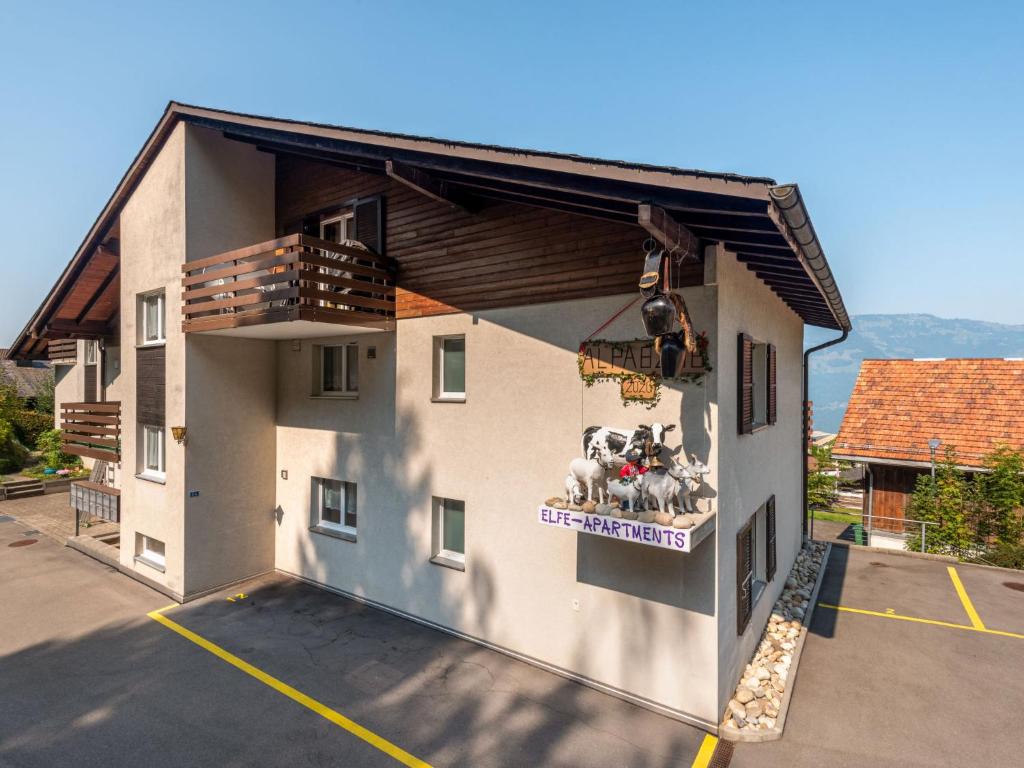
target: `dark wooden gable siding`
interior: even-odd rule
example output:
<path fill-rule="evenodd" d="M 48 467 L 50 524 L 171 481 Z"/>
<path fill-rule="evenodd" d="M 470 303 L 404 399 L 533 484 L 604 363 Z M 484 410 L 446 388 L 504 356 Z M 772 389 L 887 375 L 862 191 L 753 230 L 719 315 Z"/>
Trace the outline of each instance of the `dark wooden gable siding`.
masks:
<path fill-rule="evenodd" d="M 354 199 L 384 194 L 387 254 L 398 261 L 397 318 L 405 318 L 635 292 L 643 263 L 641 245 L 647 234 L 639 227 L 510 203 L 494 203 L 473 214 L 431 199 L 391 179 L 281 155 L 277 161 L 277 226 L 282 232 L 312 212 L 336 207 Z M 683 284 L 700 284 L 701 266 L 689 268 Z"/>

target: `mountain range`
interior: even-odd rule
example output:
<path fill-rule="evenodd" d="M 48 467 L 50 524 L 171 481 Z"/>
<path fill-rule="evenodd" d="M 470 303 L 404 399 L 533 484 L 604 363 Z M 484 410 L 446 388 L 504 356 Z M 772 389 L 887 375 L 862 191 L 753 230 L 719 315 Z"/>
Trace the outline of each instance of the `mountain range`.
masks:
<path fill-rule="evenodd" d="M 947 319 L 925 314 L 875 314 L 853 316 L 850 336 L 844 343 L 815 353 L 811 356 L 810 379 L 810 397 L 813 403 L 813 425 L 815 430 L 838 432 L 862 360 L 871 358 L 980 357 L 1024 357 L 1024 325 L 1010 325 L 963 319 Z M 805 347 L 814 346 L 836 336 L 835 331 L 808 327 L 805 336 Z"/>

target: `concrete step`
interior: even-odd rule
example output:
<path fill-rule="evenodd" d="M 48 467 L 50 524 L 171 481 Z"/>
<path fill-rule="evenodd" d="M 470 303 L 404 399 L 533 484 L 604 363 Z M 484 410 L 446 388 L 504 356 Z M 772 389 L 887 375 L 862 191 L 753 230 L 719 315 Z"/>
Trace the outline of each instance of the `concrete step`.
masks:
<path fill-rule="evenodd" d="M 34 487 L 42 487 L 41 480 L 29 479 L 30 480 L 10 481 L 2 484 L 8 491 Z"/>

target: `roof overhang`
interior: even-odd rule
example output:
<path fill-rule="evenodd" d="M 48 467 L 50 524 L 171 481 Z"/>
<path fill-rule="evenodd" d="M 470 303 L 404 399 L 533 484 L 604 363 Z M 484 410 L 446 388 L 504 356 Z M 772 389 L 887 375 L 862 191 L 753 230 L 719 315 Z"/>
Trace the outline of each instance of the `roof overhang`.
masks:
<path fill-rule="evenodd" d="M 772 179 L 675 168 L 371 131 L 243 114 L 171 102 L 53 289 L 12 346 L 10 357 L 38 357 L 39 340 L 54 332 L 52 321 L 70 317 L 61 304 L 81 291 L 73 286 L 85 279 L 96 250 L 109 235 L 126 200 L 179 120 L 222 132 L 224 136 L 276 154 L 293 155 L 371 173 L 388 174 L 397 163 L 436 188 L 451 191 L 453 200 L 471 197 L 517 202 L 637 225 L 640 205 L 657 205 L 702 242 L 719 242 L 731 251 L 808 324 L 848 330 L 850 320 L 796 185 L 777 186 Z"/>

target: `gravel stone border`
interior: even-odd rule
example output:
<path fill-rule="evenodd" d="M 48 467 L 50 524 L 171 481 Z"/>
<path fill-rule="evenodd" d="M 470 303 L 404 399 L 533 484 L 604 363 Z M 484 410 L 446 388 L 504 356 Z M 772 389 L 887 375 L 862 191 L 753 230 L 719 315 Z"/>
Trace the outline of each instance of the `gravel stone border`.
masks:
<path fill-rule="evenodd" d="M 831 543 L 810 541 L 804 544 L 787 579 L 785 589 L 775 605 L 751 663 L 745 668 L 742 679 L 727 707 L 719 731 L 719 736 L 729 741 L 758 742 L 774 741 L 782 737 L 801 655 L 831 550 Z M 810 569 L 815 567 L 814 580 L 810 580 Z"/>

